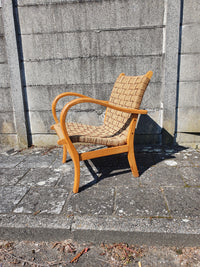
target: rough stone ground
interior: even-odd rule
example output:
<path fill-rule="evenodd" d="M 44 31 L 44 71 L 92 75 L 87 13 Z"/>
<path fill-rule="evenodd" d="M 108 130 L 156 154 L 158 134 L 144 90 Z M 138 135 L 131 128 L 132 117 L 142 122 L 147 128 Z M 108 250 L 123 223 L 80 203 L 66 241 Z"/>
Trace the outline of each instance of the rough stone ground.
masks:
<path fill-rule="evenodd" d="M 77 225 L 82 224 L 90 229 L 91 223 L 94 223 L 102 218 L 97 216 L 99 211 L 113 220 L 115 227 L 121 227 L 122 215 L 126 217 L 127 212 L 131 213 L 134 227 L 141 223 L 141 228 L 147 220 L 150 220 L 142 230 L 147 231 L 149 227 L 166 232 L 174 231 L 185 235 L 184 246 L 172 247 L 171 243 L 168 247 L 161 246 L 168 235 L 163 235 L 160 244 L 156 246 L 150 246 L 157 244 L 158 238 L 151 239 L 143 246 L 141 233 L 136 236 L 140 239 L 133 244 L 128 245 L 121 243 L 110 244 L 88 243 L 81 241 L 87 239 L 77 239 L 81 232 L 77 230 L 76 241 L 64 238 L 65 241 L 57 242 L 58 238 L 51 242 L 26 241 L 17 227 L 13 228 L 14 223 L 11 219 L 25 216 L 30 219 L 29 223 L 34 222 L 37 228 L 37 220 L 52 222 L 52 218 L 61 218 L 58 202 L 52 216 L 49 205 L 46 215 L 34 213 L 45 208 L 46 202 L 41 201 L 40 206 L 33 210 L 32 202 L 37 200 L 38 193 L 34 195 L 28 194 L 19 204 L 14 192 L 7 189 L 17 188 L 18 183 L 20 188 L 33 187 L 34 191 L 48 192 L 45 186 L 54 188 L 56 181 L 60 181 L 60 192 L 67 188 L 72 188 L 71 180 L 66 178 L 73 176 L 71 169 L 72 162 L 69 161 L 65 168 L 65 179 L 61 179 L 62 172 L 54 173 L 55 180 L 49 178 L 49 167 L 53 158 L 57 169 L 63 166 L 58 164 L 57 154 L 62 155 L 57 149 L 46 150 L 41 149 L 31 149 L 18 152 L 6 149 L 1 156 L 1 192 L 5 194 L 6 200 L 0 193 L 1 203 L 1 218 L 7 218 L 2 226 L 7 227 L 8 239 L 13 241 L 1 240 L 6 237 L 0 236 L 0 267 L 21 266 L 94 266 L 136 266 L 140 267 L 155 266 L 200 266 L 200 248 L 198 240 L 199 232 L 199 197 L 200 177 L 199 173 L 200 161 L 200 150 L 184 149 L 180 153 L 170 149 L 164 149 L 165 154 L 157 148 L 139 151 L 137 159 L 140 167 L 144 168 L 137 184 L 132 184 L 131 189 L 138 194 L 133 197 L 138 197 L 137 208 L 134 203 L 130 206 L 131 195 L 129 191 L 123 193 L 123 188 L 120 183 L 120 175 L 132 177 L 123 156 L 116 162 L 104 160 L 102 164 L 99 163 L 96 173 L 101 176 L 98 180 L 98 190 L 95 191 L 96 184 L 90 184 L 91 174 L 87 175 L 89 166 L 82 168 L 83 181 L 90 186 L 79 195 L 71 195 L 66 207 L 68 210 L 61 210 L 69 213 L 73 211 L 78 214 L 75 218 Z M 104 210 L 102 205 L 84 206 L 81 197 L 85 195 L 85 200 L 96 197 L 99 203 L 100 196 L 107 197 L 104 188 L 109 188 L 112 184 L 124 194 L 119 195 L 117 200 L 119 216 L 113 216 L 109 204 Z M 156 189 L 158 185 L 165 190 L 167 203 L 170 207 L 170 217 L 164 213 L 166 209 L 162 209 L 162 201 L 157 201 L 163 190 L 153 198 L 154 194 L 149 195 L 151 187 Z M 117 170 L 124 171 L 116 177 L 109 175 L 109 168 L 111 163 L 116 165 L 112 172 Z M 86 252 L 79 257 L 78 262 L 70 263 L 70 261 L 82 251 Z M 88 230 L 83 237 L 93 240 L 93 233 Z M 35 235 L 40 241 L 45 234 L 40 231 Z M 195 246 L 189 238 L 193 233 L 196 237 Z M 101 221 L 103 227 L 99 235 L 101 240 L 105 224 Z M 129 231 L 130 215 L 125 222 Z M 20 213 L 20 203 L 24 204 L 24 211 Z M 156 211 L 160 212 L 163 218 L 156 216 Z M 100 194 L 95 194 L 88 196 L 92 190 Z M 127 240 L 135 241 L 132 237 L 126 236 Z M 95 215 L 90 219 L 88 211 Z M 121 231 L 120 238 L 123 238 L 125 232 Z M 76 208 L 76 200 L 79 204 L 80 210 Z M 179 234 L 173 238 L 178 242 Z M 142 190 L 146 190 L 145 199 Z M 123 203 L 123 215 L 120 211 Z M 119 162 L 125 166 L 118 166 Z M 132 183 L 137 181 L 128 179 Z M 148 207 L 148 211 L 142 207 Z M 147 217 L 145 212 L 149 212 Z M 119 220 L 117 224 L 115 218 Z M 140 242 L 140 246 L 135 245 Z M 140 212 L 139 216 L 136 212 Z M 181 229 L 179 223 L 181 222 Z"/>
<path fill-rule="evenodd" d="M 60 242 L 46 242 L 16 241 L 12 242 L 4 241 L 0 241 L 0 267 L 23 266 L 33 266 L 38 267 L 57 266 L 61 267 L 68 266 L 74 266 L 78 267 L 87 266 L 91 267 L 106 266 L 116 267 L 123 266 L 133 266 L 144 267 L 155 266 L 172 267 L 185 266 L 200 267 L 200 247 L 163 247 L 128 245 L 120 243 L 118 244 L 105 244 L 95 245 L 91 243 L 78 243 L 72 240 L 67 240 Z M 77 262 L 70 263 L 71 260 L 82 251 L 86 249 L 86 252 L 79 257 Z"/>

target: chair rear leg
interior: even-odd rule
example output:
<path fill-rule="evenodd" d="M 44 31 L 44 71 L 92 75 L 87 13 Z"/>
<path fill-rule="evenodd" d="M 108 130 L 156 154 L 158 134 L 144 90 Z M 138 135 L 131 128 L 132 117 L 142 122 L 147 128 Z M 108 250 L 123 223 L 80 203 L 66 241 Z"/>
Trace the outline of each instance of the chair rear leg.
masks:
<path fill-rule="evenodd" d="M 134 149 L 132 146 L 130 149 L 129 147 L 128 155 L 128 159 L 131 170 L 134 177 L 139 177 L 139 174 L 135 158 Z"/>

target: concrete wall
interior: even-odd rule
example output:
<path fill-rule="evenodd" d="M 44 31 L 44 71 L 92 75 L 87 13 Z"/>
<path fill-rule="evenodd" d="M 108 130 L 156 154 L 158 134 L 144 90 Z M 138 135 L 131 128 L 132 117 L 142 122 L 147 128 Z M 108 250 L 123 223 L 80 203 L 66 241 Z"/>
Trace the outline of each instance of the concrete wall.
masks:
<path fill-rule="evenodd" d="M 178 142 L 187 144 L 195 146 L 195 144 L 200 144 L 200 14 L 200 4 L 199 0 L 184 0 L 183 16 L 182 25 L 182 40 L 181 44 L 180 65 L 179 93 L 178 110 L 178 121 L 177 138 Z"/>
<path fill-rule="evenodd" d="M 166 0 L 66 0 L 2 0 L 4 7 L 4 11 L 13 16 L 12 10 L 5 8 L 13 3 L 16 34 L 20 61 L 14 67 L 15 71 L 20 66 L 21 78 L 18 74 L 18 86 L 14 84 L 13 67 L 6 71 L 6 57 L 4 52 L 0 56 L 3 80 L 4 82 L 9 75 L 11 82 L 11 94 L 13 101 L 14 118 L 15 124 L 11 123 L 14 119 L 9 116 L 8 120 L 12 125 L 11 134 L 19 133 L 21 122 L 23 131 L 20 135 L 22 140 L 26 134 L 30 143 L 38 146 L 56 144 L 57 137 L 50 129 L 53 119 L 51 111 L 51 104 L 55 96 L 64 91 L 72 91 L 85 94 L 100 99 L 108 99 L 115 81 L 120 72 L 124 72 L 128 75 L 141 75 L 152 69 L 154 73 L 152 80 L 146 92 L 141 106 L 149 111 L 147 116 L 141 116 L 137 128 L 136 143 L 166 143 L 173 140 L 178 130 L 177 139 L 181 143 L 187 141 L 184 132 L 200 132 L 196 124 L 188 124 L 199 111 L 199 72 L 195 73 L 195 64 L 199 68 L 199 53 L 198 16 L 199 5 L 198 0 L 186 0 L 182 1 Z M 69 119 L 90 124 L 102 124 L 105 110 L 98 106 L 85 104 L 73 108 L 69 114 Z M 9 88 L 9 82 L 0 97 L 6 98 L 2 102 L 12 110 L 12 103 L 7 105 Z M 6 47 L 9 56 L 13 50 L 8 39 Z M 179 35 L 181 16 L 183 12 L 183 18 L 182 35 Z M 22 107 L 26 110 L 19 121 L 16 111 L 23 113 Z M 21 99 L 15 100 L 14 94 L 17 89 Z M 189 111 L 190 119 L 185 122 L 184 115 Z M 0 48 L 4 45 L 3 36 L 1 33 Z M 58 107 L 60 111 L 65 102 L 61 101 Z M 194 17 L 190 15 L 190 8 L 194 8 Z M 193 35 L 197 38 L 197 42 L 191 42 Z M 10 59 L 9 67 L 15 63 Z M 192 89 L 192 94 L 188 93 L 188 88 Z M 187 92 L 188 102 L 184 96 Z M 180 44 L 182 49 L 178 55 Z M 2 107 L 3 114 L 7 111 Z M 192 135 L 192 140 L 198 135 Z M 179 76 L 180 83 L 176 83 Z M 0 21 L 1 32 L 3 27 Z M 6 32 L 10 36 L 10 30 Z M 20 106 L 21 110 L 16 109 Z M 179 62 L 180 68 L 178 73 Z M 196 101 L 191 104 L 192 100 Z"/>
<path fill-rule="evenodd" d="M 13 106 L 11 94 L 10 81 L 9 71 L 8 66 L 8 62 L 6 52 L 5 36 L 4 31 L 2 13 L 2 9 L 0 6 L 0 143 L 3 144 L 9 144 L 12 146 L 16 146 L 17 144 L 17 136 L 16 132 L 14 116 L 13 111 Z"/>
<path fill-rule="evenodd" d="M 38 0 L 28 1 L 18 0 L 18 7 L 21 35 L 26 82 L 25 86 L 27 91 L 32 138 L 34 145 L 54 143 L 52 133 L 49 127 L 53 122 L 51 111 L 51 102 L 56 95 L 64 91 L 73 91 L 85 94 L 100 99 L 108 99 L 110 95 L 114 82 L 120 72 L 124 72 L 128 75 L 134 75 L 146 73 L 150 69 L 154 71 L 154 76 L 145 96 L 142 106 L 148 109 L 150 118 L 154 120 L 144 127 L 140 122 L 139 132 L 143 133 L 145 138 L 140 138 L 142 143 L 148 137 L 159 143 L 161 131 L 161 110 L 160 106 L 161 98 L 163 58 L 162 54 L 163 40 L 163 31 L 164 1 L 151 0 L 147 1 L 129 1 L 125 0 L 101 1 L 42 1 Z M 83 105 L 76 108 L 69 114 L 69 118 L 80 122 L 100 124 L 103 120 L 104 110 L 100 106 Z M 84 107 L 87 111 L 82 111 Z"/>

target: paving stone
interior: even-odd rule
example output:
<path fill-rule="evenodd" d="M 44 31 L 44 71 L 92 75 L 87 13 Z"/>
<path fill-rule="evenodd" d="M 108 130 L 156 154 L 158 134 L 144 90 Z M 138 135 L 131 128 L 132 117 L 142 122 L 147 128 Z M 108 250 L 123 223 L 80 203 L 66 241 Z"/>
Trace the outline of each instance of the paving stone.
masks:
<path fill-rule="evenodd" d="M 114 189 L 112 188 L 103 188 L 95 186 L 92 187 L 85 190 L 84 190 L 77 194 L 73 194 L 70 198 L 69 201 L 65 207 L 63 211 L 64 213 L 71 214 L 83 214 L 106 215 L 110 215 L 113 213 L 114 199 Z"/>
<path fill-rule="evenodd" d="M 17 166 L 18 164 L 19 166 L 19 163 L 23 161 L 25 157 L 21 155 L 17 155 L 11 156 L 0 154 L 0 168 L 13 168 Z"/>
<path fill-rule="evenodd" d="M 171 167 L 164 164 L 160 164 L 150 168 L 143 173 L 140 177 L 140 179 L 141 185 L 146 186 L 158 187 L 163 186 L 185 186 L 184 181 L 181 176 L 179 169 L 175 167 Z"/>
<path fill-rule="evenodd" d="M 8 187 L 2 186 L 4 187 L 0 187 L 0 204 L 1 202 L 0 209 L 0 213 L 7 213 L 11 212 L 14 208 L 20 201 L 24 196 L 27 193 L 28 189 L 27 187 L 13 186 L 6 186 Z"/>
<path fill-rule="evenodd" d="M 189 166 L 200 167 L 200 153 L 194 149 L 189 149 L 185 150 L 179 153 L 176 153 L 176 156 L 179 162 L 179 165 L 182 166 Z"/>
<path fill-rule="evenodd" d="M 177 187 L 167 187 L 169 188 L 164 188 L 164 193 L 167 199 L 170 211 L 172 215 L 172 216 L 181 218 L 196 217 L 200 217 L 200 188 L 193 188 L 185 187 L 187 188 Z"/>
<path fill-rule="evenodd" d="M 43 155 L 35 154 L 33 155 L 28 155 L 17 167 L 21 168 L 25 167 L 30 168 L 45 168 L 50 167 L 53 162 L 55 161 L 56 157 L 55 155 Z"/>
<path fill-rule="evenodd" d="M 200 186 L 200 168 L 198 167 L 181 167 L 180 170 L 180 172 L 184 179 L 187 185 L 192 186 Z"/>
<path fill-rule="evenodd" d="M 191 154 L 193 155 L 190 155 L 188 160 L 194 165 L 192 166 L 200 167 L 200 153 L 196 151 Z"/>
<path fill-rule="evenodd" d="M 122 171 L 116 171 L 110 172 L 110 171 L 105 169 L 104 173 L 102 173 L 102 174 L 97 181 L 99 187 L 100 186 L 105 186 L 122 187 L 127 186 L 132 187 L 136 187 L 140 186 L 140 181 L 139 177 L 133 177 L 133 175 L 130 169 L 120 170 Z"/>
<path fill-rule="evenodd" d="M 40 168 L 36 169 L 32 169 L 22 178 L 18 184 L 22 185 L 35 186 L 55 186 L 58 181 L 61 177 L 61 173 L 55 171 L 49 168 Z"/>
<path fill-rule="evenodd" d="M 9 185 L 13 185 L 17 184 L 17 183 L 29 170 L 30 169 L 26 169 L 10 168 L 1 168 L 0 171 L 0 186 Z"/>
<path fill-rule="evenodd" d="M 62 177 L 58 184 L 59 187 L 67 187 L 72 188 L 74 183 L 74 168 L 72 160 L 61 165 L 56 168 L 54 166 L 54 171 L 59 172 L 61 173 Z M 84 163 L 85 162 L 80 162 L 80 187 L 84 186 L 85 187 L 89 187 L 94 184 L 96 183 L 96 181 L 95 172 L 94 174 L 90 172 Z"/>
<path fill-rule="evenodd" d="M 62 210 L 64 204 L 69 194 L 69 190 L 60 188 L 36 187 L 37 188 L 32 188 L 19 204 L 14 211 L 14 213 L 24 213 L 31 214 L 39 212 L 41 214 L 59 214 Z"/>
<path fill-rule="evenodd" d="M 166 205 L 164 199 L 160 190 L 155 188 L 146 189 L 142 188 L 135 188 L 123 187 L 125 188 L 120 188 L 116 190 L 116 191 L 115 214 L 121 216 L 136 216 L 140 217 L 155 216 L 159 216 L 164 217 L 169 216 Z"/>

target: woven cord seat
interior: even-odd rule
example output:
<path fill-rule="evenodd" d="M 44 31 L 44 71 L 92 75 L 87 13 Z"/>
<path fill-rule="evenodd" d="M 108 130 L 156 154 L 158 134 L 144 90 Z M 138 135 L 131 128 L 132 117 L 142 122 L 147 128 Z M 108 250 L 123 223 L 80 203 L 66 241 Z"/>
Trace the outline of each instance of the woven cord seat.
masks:
<path fill-rule="evenodd" d="M 117 146 L 121 145 L 126 144 L 127 140 L 127 134 L 124 133 L 127 131 L 117 132 L 116 132 L 112 129 L 111 128 L 104 125 L 100 126 L 96 126 L 86 125 L 78 123 L 66 123 L 66 127 L 72 143 L 79 143 L 77 142 L 86 143 L 90 143 L 99 145 L 112 146 Z M 64 136 L 61 130 L 61 128 L 60 124 L 55 124 L 54 127 L 55 131 L 61 133 L 61 137 L 60 135 L 59 138 L 64 140 Z"/>
<path fill-rule="evenodd" d="M 95 99 L 76 93 L 65 93 L 61 94 L 54 99 L 52 106 L 52 111 L 56 124 L 52 125 L 51 129 L 55 130 L 59 138 L 58 144 L 63 145 L 63 163 L 66 162 L 67 151 L 69 151 L 75 166 L 75 172 L 73 193 L 77 193 L 79 188 L 80 174 L 80 161 L 97 157 L 126 152 L 128 152 L 128 159 L 132 172 L 135 177 L 139 176 L 134 154 L 134 135 L 138 114 L 146 114 L 147 110 L 139 110 L 139 109 L 144 93 L 153 73 L 150 70 L 147 74 L 139 76 L 126 76 L 122 72 L 117 79 L 114 85 L 109 101 L 103 101 Z M 73 106 L 80 103 L 86 103 L 86 102 L 98 104 L 107 107 L 103 125 L 99 126 L 84 125 L 79 123 L 67 122 L 65 121 L 68 110 Z M 85 143 L 89 143 L 108 146 L 108 148 L 95 151 L 87 152 L 80 154 L 77 152 L 73 144 L 78 142 Z M 56 114 L 56 105 L 59 99 L 69 95 L 79 97 L 67 103 L 62 110 L 59 121 Z"/>

